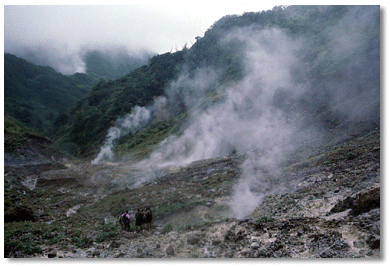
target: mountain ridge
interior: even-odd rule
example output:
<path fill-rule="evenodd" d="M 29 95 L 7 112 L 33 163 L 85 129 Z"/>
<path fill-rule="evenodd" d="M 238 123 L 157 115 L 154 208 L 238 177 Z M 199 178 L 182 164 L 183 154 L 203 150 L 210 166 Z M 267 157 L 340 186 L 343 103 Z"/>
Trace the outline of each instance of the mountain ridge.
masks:
<path fill-rule="evenodd" d="M 276 7 L 272 10 L 255 13 L 246 13 L 240 16 L 227 16 L 214 23 L 191 47 L 172 53 L 168 53 L 151 58 L 148 64 L 117 80 L 96 85 L 86 98 L 79 101 L 74 110 L 64 114 L 63 118 L 56 122 L 54 131 L 59 138 L 58 143 L 66 143 L 71 150 L 81 156 L 91 157 L 99 152 L 99 146 L 103 145 L 106 133 L 115 124 L 115 120 L 130 113 L 135 106 L 147 106 L 153 104 L 153 97 L 162 96 L 166 97 L 170 116 L 174 117 L 181 114 L 187 114 L 196 102 L 205 102 L 205 98 L 210 100 L 205 108 L 226 100 L 226 90 L 248 77 L 249 67 L 254 59 L 262 63 L 250 49 L 259 49 L 261 45 L 267 45 L 265 38 L 274 39 L 276 43 L 289 41 L 292 51 L 280 46 L 287 53 L 293 53 L 294 61 L 289 69 L 280 65 L 287 77 L 291 80 L 290 84 L 276 88 L 273 99 L 273 106 L 287 112 L 299 112 L 307 114 L 319 114 L 326 110 L 331 117 L 320 122 L 320 127 L 334 127 L 328 122 L 339 123 L 341 118 L 364 115 L 359 113 L 359 109 L 365 110 L 367 116 L 378 121 L 379 113 L 374 114 L 379 102 L 379 91 L 373 88 L 379 87 L 379 7 L 315 6 L 290 6 L 288 7 Z M 274 60 L 264 57 L 264 64 L 274 64 L 278 61 L 288 60 L 289 54 L 281 56 L 275 55 L 269 50 Z M 357 31 L 349 30 L 357 23 L 355 17 L 363 13 L 368 20 L 362 22 Z M 378 103 L 370 110 L 371 103 L 362 100 L 371 98 Z M 352 43 L 349 47 L 349 42 L 338 48 L 339 43 L 350 39 Z M 263 39 L 256 40 L 259 33 L 265 34 Z M 306 94 L 300 95 L 299 90 L 304 90 Z M 93 125 L 92 120 L 97 120 L 99 124 Z M 281 82 L 286 83 L 281 76 Z"/>
<path fill-rule="evenodd" d="M 65 112 L 77 103 L 77 101 L 84 97 L 93 86 L 101 80 L 115 79 L 124 75 L 146 62 L 148 54 L 138 57 L 136 56 L 132 57 L 122 52 L 121 56 L 117 55 L 118 59 L 110 58 L 114 55 L 96 50 L 85 52 L 85 59 L 88 73 L 77 73 L 70 75 L 64 75 L 49 66 L 37 65 L 23 58 L 7 53 L 4 54 L 4 67 L 5 79 L 4 83 L 5 93 L 5 111 L 11 116 L 47 136 L 52 137 L 51 129 L 53 124 L 57 117 Z"/>
<path fill-rule="evenodd" d="M 152 57 L 146 64 L 115 80 L 101 81 L 70 109 L 56 119 L 53 128 L 54 143 L 73 156 L 52 158 L 48 153 L 32 164 L 28 162 L 5 166 L 5 257 L 114 258 L 381 258 L 380 186 L 380 6 L 289 6 L 262 12 L 225 17 L 215 23 L 191 48 Z M 32 151 L 24 141 L 35 133 L 7 116 L 6 145 L 14 150 L 17 145 Z M 137 210 L 150 207 L 154 217 L 153 228 L 136 229 L 134 218 Z M 133 220 L 128 231 L 121 230 L 118 217 L 128 210 Z M 20 139 L 11 139 L 13 133 L 19 133 Z M 46 144 L 45 138 L 35 138 Z"/>

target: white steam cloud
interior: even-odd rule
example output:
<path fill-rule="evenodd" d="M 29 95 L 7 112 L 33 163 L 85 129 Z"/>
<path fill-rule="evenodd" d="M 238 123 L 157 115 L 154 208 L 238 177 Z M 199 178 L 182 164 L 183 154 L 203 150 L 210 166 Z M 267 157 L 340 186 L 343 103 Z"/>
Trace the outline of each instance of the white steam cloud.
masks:
<path fill-rule="evenodd" d="M 115 126 L 109 128 L 104 145 L 101 148 L 99 153 L 95 159 L 90 163 L 95 164 L 100 163 L 105 160 L 112 161 L 114 158 L 114 154 L 112 150 L 116 140 L 123 136 L 130 134 L 134 134 L 144 127 L 150 122 L 152 118 L 154 113 L 163 109 L 166 105 L 166 98 L 162 96 L 155 99 L 152 105 L 145 107 L 135 106 L 130 113 L 116 120 Z"/>
<path fill-rule="evenodd" d="M 235 151 L 239 154 L 245 154 L 246 158 L 241 167 L 241 175 L 237 184 L 233 189 L 230 205 L 233 217 L 242 218 L 250 214 L 267 194 L 285 189 L 283 179 L 280 179 L 279 171 L 282 164 L 287 160 L 289 155 L 302 145 L 311 145 L 315 142 L 320 143 L 325 135 L 315 122 L 307 121 L 313 114 L 307 114 L 307 109 L 301 109 L 306 101 L 313 101 L 312 106 L 321 101 L 322 94 L 314 95 L 307 91 L 319 88 L 318 92 L 326 92 L 328 101 L 329 107 L 340 107 L 346 99 L 339 96 L 343 92 L 348 95 L 363 95 L 354 90 L 362 72 L 361 68 L 355 68 L 356 72 L 350 75 L 344 84 L 323 80 L 318 84 L 313 84 L 308 76 L 310 68 L 304 60 L 311 46 L 303 40 L 293 38 L 283 30 L 276 28 L 257 29 L 252 27 L 237 28 L 222 41 L 227 46 L 231 41 L 243 43 L 245 48 L 245 77 L 238 82 L 223 86 L 219 82 L 221 78 L 220 71 L 210 68 L 199 69 L 190 75 L 185 71 L 165 92 L 168 110 L 174 111 L 184 105 L 189 114 L 186 129 L 178 136 L 172 135 L 162 142 L 148 158 L 136 164 L 136 168 L 143 171 L 142 180 L 152 179 L 162 168 L 188 164 L 197 160 L 225 156 Z M 379 101 L 379 86 L 374 82 L 360 85 L 372 89 L 374 97 L 372 104 L 366 104 L 374 107 Z M 321 57 L 313 64 L 320 63 Z"/>
<path fill-rule="evenodd" d="M 240 153 L 248 153 L 248 157 L 242 166 L 242 174 L 238 185 L 234 190 L 231 205 L 233 216 L 240 218 L 246 215 L 258 205 L 267 190 L 270 190 L 270 185 L 264 174 L 271 175 L 275 173 L 286 154 L 292 151 L 301 138 L 306 138 L 308 133 L 301 132 L 297 134 L 299 128 L 298 114 L 286 114 L 280 109 L 272 105 L 275 95 L 281 88 L 288 93 L 290 98 L 297 97 L 305 91 L 305 86 L 294 84 L 290 72 L 291 67 L 299 64 L 299 60 L 295 55 L 300 46 L 297 42 L 291 39 L 282 31 L 278 29 L 269 29 L 259 32 L 249 28 L 245 28 L 232 33 L 225 41 L 236 39 L 246 43 L 248 48 L 246 56 L 246 77 L 240 82 L 227 88 L 218 88 L 216 93 L 224 95 L 224 100 L 217 104 L 211 105 L 205 108 L 195 107 L 192 111 L 189 127 L 179 136 L 173 136 L 161 143 L 159 148 L 153 152 L 149 158 L 139 163 L 139 167 L 145 169 L 158 168 L 187 164 L 196 160 L 224 156 L 233 151 Z M 193 107 L 195 102 L 205 99 L 205 92 L 217 83 L 219 77 L 218 72 L 207 69 L 201 69 L 191 78 L 187 75 L 182 75 L 170 88 L 170 95 L 174 95 L 183 89 L 187 89 L 186 94 L 183 98 L 187 106 Z M 195 84 L 198 95 L 188 94 Z"/>
<path fill-rule="evenodd" d="M 112 151 L 113 146 L 115 141 L 119 138 L 130 133 L 134 134 L 140 129 L 147 124 L 151 116 L 150 111 L 143 107 L 135 106 L 132 112 L 124 117 L 117 120 L 115 126 L 110 128 L 106 137 L 106 140 L 99 153 L 96 158 L 92 162 L 92 164 L 97 164 L 105 160 L 112 160 L 114 155 Z"/>

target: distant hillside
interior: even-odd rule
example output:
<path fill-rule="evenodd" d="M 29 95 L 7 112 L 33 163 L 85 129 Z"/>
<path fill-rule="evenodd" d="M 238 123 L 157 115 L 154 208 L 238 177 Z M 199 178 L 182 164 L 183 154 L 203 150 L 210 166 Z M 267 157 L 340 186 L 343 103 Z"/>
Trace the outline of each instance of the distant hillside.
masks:
<path fill-rule="evenodd" d="M 97 82 L 101 79 L 108 80 L 113 80 L 121 77 L 127 74 L 131 71 L 143 65 L 147 64 L 147 61 L 152 55 L 146 52 L 142 54 L 138 55 L 131 55 L 126 51 L 116 50 L 103 52 L 98 50 L 93 50 L 86 53 L 83 58 L 86 68 L 86 72 L 91 78 L 96 80 Z"/>
<path fill-rule="evenodd" d="M 42 163 L 51 162 L 54 160 L 58 160 L 66 156 L 48 139 L 44 137 L 15 119 L 6 114 L 5 113 L 4 122 L 4 164 L 9 165 L 32 163 Z"/>
<path fill-rule="evenodd" d="M 246 13 L 242 15 L 228 15 L 215 22 L 191 48 L 185 48 L 181 51 L 155 56 L 145 65 L 114 81 L 98 83 L 73 109 L 59 117 L 55 122 L 53 131 L 58 143 L 72 153 L 83 156 L 96 154 L 103 143 L 109 128 L 115 125 L 115 120 L 132 111 L 132 107 L 151 105 L 156 96 L 167 96 L 171 118 L 167 118 L 164 128 L 161 123 L 150 124 L 148 130 L 122 138 L 119 142 L 123 148 L 131 148 L 136 140 L 138 145 L 156 143 L 156 137 L 163 138 L 184 122 L 176 120 L 191 113 L 195 120 L 198 113 L 191 111 L 196 105 L 206 107 L 221 103 L 227 99 L 227 90 L 232 91 L 239 82 L 244 82 L 235 89 L 238 97 L 245 98 L 239 114 L 248 119 L 256 117 L 249 108 L 256 107 L 255 100 L 275 111 L 297 120 L 305 120 L 306 127 L 312 124 L 325 133 L 352 121 L 373 121 L 379 124 L 380 89 L 380 10 L 379 6 L 289 6 L 276 8 L 267 11 Z M 271 93 L 260 98 L 265 80 Z M 243 95 L 239 86 L 252 87 L 249 95 Z M 234 145 L 228 144 L 226 150 L 235 151 Z M 258 117 L 265 112 L 257 110 Z"/>
<path fill-rule="evenodd" d="M 76 103 L 80 99 L 85 96 L 90 89 L 101 80 L 112 80 L 123 76 L 132 70 L 146 63 L 149 56 L 146 52 L 143 56 L 131 56 L 124 52 L 103 52 L 96 50 L 87 52 L 84 59 L 88 73 L 76 73 L 72 75 L 64 75 L 49 67 L 39 66 L 28 61 L 10 54 L 4 54 L 5 94 L 5 111 L 11 116 L 17 119 L 28 126 L 43 134 L 49 135 L 54 121 L 60 114 L 64 113 Z"/>
<path fill-rule="evenodd" d="M 26 125 L 41 133 L 47 133 L 56 117 L 72 106 L 90 90 L 94 82 L 90 77 L 85 74 L 78 73 L 70 76 L 63 75 L 49 67 L 37 66 L 23 59 L 10 54 L 4 54 L 4 101 L 5 111 L 11 116 L 17 119 Z"/>
<path fill-rule="evenodd" d="M 61 147 L 71 153 L 78 155 L 82 155 L 94 149 L 98 149 L 99 144 L 104 138 L 108 129 L 115 121 L 119 115 L 129 113 L 135 105 L 143 106 L 151 102 L 153 98 L 164 93 L 164 88 L 177 76 L 181 66 L 184 61 L 184 51 L 173 54 L 168 53 L 151 58 L 147 64 L 114 81 L 101 81 L 90 91 L 86 97 L 77 102 L 77 104 L 67 112 L 58 117 L 53 126 L 53 134 Z"/>

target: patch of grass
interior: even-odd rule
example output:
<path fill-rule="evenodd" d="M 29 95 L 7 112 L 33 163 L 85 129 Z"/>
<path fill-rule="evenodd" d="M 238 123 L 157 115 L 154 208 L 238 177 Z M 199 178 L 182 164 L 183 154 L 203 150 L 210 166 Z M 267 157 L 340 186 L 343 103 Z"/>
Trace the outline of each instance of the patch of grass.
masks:
<path fill-rule="evenodd" d="M 184 224 L 186 225 L 181 225 L 177 227 L 177 230 L 180 231 L 187 231 L 192 229 L 193 227 L 193 225 L 189 224 Z"/>
<path fill-rule="evenodd" d="M 256 220 L 256 223 L 271 222 L 275 221 L 274 220 L 273 218 L 267 216 L 264 216 L 260 217 L 260 218 Z"/>
<path fill-rule="evenodd" d="M 71 240 L 73 245 L 77 246 L 79 248 L 87 248 L 91 246 L 93 242 L 93 240 L 85 236 L 81 235 L 82 236 L 73 236 Z"/>
<path fill-rule="evenodd" d="M 165 120 L 158 120 L 154 122 L 137 133 L 133 135 L 130 134 L 122 137 L 118 140 L 118 144 L 114 147 L 115 154 L 119 155 L 126 154 L 131 150 L 134 155 L 138 158 L 142 158 L 150 154 L 154 150 L 154 146 L 162 141 L 169 136 L 172 132 L 177 132 L 181 124 L 185 118 L 187 114 L 182 114 L 176 117 L 171 117 Z"/>
<path fill-rule="evenodd" d="M 212 222 L 204 221 L 202 222 L 198 222 L 194 224 L 186 224 L 178 226 L 177 229 L 179 231 L 186 231 L 200 228 L 205 227 L 209 227 L 213 225 L 213 223 Z"/>
<path fill-rule="evenodd" d="M 163 216 L 176 212 L 180 210 L 189 209 L 191 209 L 199 205 L 203 205 L 207 202 L 205 200 L 195 201 L 194 202 L 190 201 L 182 201 L 178 200 L 180 201 L 175 201 L 171 203 L 165 203 L 160 205 L 155 208 L 155 212 L 154 210 L 153 213 L 155 216 Z"/>
<path fill-rule="evenodd" d="M 28 135 L 38 135 L 35 131 L 25 126 L 24 124 L 10 116 L 6 114 L 5 114 L 4 118 L 4 122 L 5 150 L 7 152 L 13 152 L 18 148 L 22 145 L 21 144 L 27 140 Z"/>
<path fill-rule="evenodd" d="M 166 224 L 163 228 L 161 232 L 163 234 L 165 234 L 171 232 L 173 230 L 173 226 L 170 224 Z"/>
<path fill-rule="evenodd" d="M 355 153 L 351 152 L 349 152 L 346 157 L 348 160 L 352 160 L 356 158 L 356 157 Z"/>
<path fill-rule="evenodd" d="M 98 242 L 103 242 L 107 240 L 111 239 L 117 236 L 118 234 L 118 227 L 115 225 L 111 223 L 98 227 L 98 228 L 101 232 L 97 235 L 96 240 Z"/>
<path fill-rule="evenodd" d="M 18 251 L 24 254 L 30 255 L 36 253 L 41 253 L 42 251 L 39 246 L 45 244 L 51 245 L 58 243 L 63 236 L 58 233 L 64 229 L 60 225 L 53 223 L 52 225 L 42 222 L 11 222 L 4 224 L 4 241 L 5 257 L 8 257 L 10 253 Z"/>
<path fill-rule="evenodd" d="M 52 245 L 60 243 L 63 238 L 64 240 L 64 235 L 60 234 L 53 236 L 52 238 L 47 241 L 48 246 L 49 245 Z"/>
<path fill-rule="evenodd" d="M 70 235 L 71 243 L 72 244 L 79 248 L 86 248 L 91 246 L 93 242 L 93 240 L 85 235 L 85 233 L 80 229 L 74 229 Z"/>

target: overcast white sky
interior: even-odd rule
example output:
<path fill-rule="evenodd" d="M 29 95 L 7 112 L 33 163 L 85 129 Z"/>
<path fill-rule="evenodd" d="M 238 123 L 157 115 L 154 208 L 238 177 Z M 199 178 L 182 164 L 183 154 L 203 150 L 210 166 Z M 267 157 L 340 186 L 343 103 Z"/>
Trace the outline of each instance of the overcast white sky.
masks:
<path fill-rule="evenodd" d="M 137 52 L 141 50 L 147 50 L 159 54 L 182 49 L 185 44 L 189 46 L 194 43 L 196 36 L 203 36 L 206 30 L 216 21 L 228 14 L 241 14 L 246 12 L 270 9 L 275 5 L 245 4 L 197 4 L 174 4 L 170 2 L 157 2 L 169 4 L 142 4 L 138 4 L 98 5 L 75 5 L 71 1 L 72 5 L 4 5 L 4 51 L 22 57 L 26 55 L 26 48 L 36 52 L 41 52 L 42 57 L 49 58 L 51 62 L 60 61 L 64 64 L 77 65 L 80 59 L 73 57 L 85 48 L 96 49 L 107 49 L 115 47 L 121 47 L 131 51 Z M 69 69 L 62 68 L 62 72 L 73 72 Z"/>

